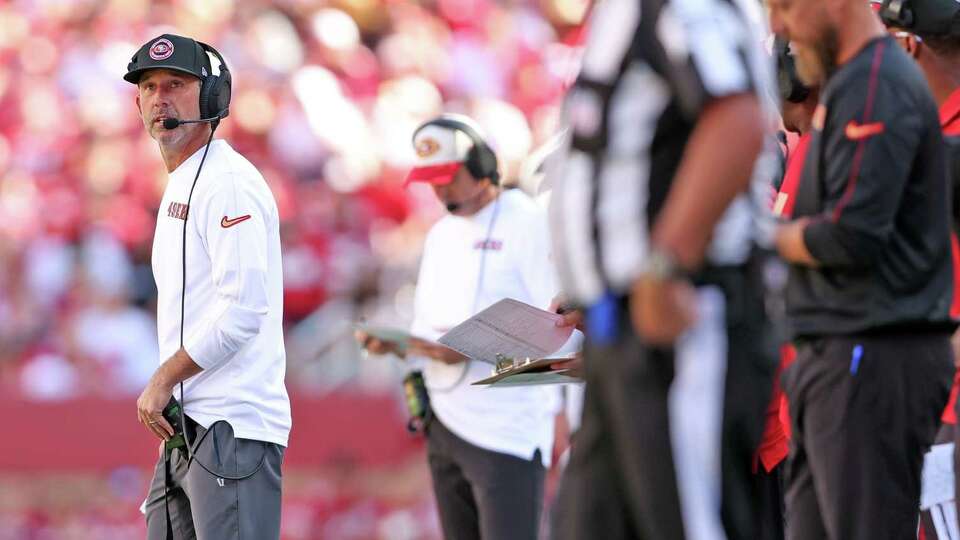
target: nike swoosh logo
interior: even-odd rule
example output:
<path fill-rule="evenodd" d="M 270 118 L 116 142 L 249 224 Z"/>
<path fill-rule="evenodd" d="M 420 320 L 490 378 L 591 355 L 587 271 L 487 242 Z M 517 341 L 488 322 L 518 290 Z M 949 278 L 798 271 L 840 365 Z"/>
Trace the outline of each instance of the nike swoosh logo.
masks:
<path fill-rule="evenodd" d="M 861 125 L 854 121 L 850 121 L 845 128 L 845 134 L 847 138 L 853 141 L 859 141 L 883 133 L 885 129 L 885 125 L 881 122 L 877 122 Z"/>
<path fill-rule="evenodd" d="M 223 216 L 221 223 L 222 228 L 228 228 L 247 220 L 252 217 L 249 215 L 244 215 L 239 217 L 230 219 L 229 220 L 227 216 Z"/>

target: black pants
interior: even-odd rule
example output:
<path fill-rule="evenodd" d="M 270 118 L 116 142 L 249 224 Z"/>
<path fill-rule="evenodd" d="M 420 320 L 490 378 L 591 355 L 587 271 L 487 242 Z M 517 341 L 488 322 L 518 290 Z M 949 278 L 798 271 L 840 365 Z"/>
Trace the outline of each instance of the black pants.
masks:
<path fill-rule="evenodd" d="M 552 521 L 553 538 L 565 540 L 620 539 L 673 540 L 725 537 L 734 540 L 756 540 L 758 490 L 750 466 L 762 433 L 764 414 L 769 401 L 776 356 L 776 343 L 765 341 L 763 309 L 743 299 L 733 304 L 714 288 L 698 290 L 700 320 L 674 351 L 645 347 L 634 334 L 627 319 L 620 315 L 618 336 L 608 344 L 599 344 L 588 326 L 588 342 L 585 352 L 586 388 L 582 423 L 575 439 Z"/>
<path fill-rule="evenodd" d="M 788 398 L 793 434 L 787 470 L 787 538 L 791 540 L 839 540 L 916 539 L 923 456 L 934 440 L 948 396 L 953 373 L 952 355 L 948 335 L 893 333 L 880 335 L 821 338 L 800 344 L 796 361 L 783 375 L 783 388 Z"/>
<path fill-rule="evenodd" d="M 757 536 L 758 540 L 785 540 L 784 524 L 783 461 L 768 472 L 760 463 L 755 479 L 760 496 L 758 514 Z"/>
<path fill-rule="evenodd" d="M 448 540 L 537 540 L 540 516 L 543 503 L 543 486 L 545 472 L 539 451 L 529 460 L 476 447 L 451 433 L 435 416 L 427 427 L 428 459 L 444 537 Z"/>

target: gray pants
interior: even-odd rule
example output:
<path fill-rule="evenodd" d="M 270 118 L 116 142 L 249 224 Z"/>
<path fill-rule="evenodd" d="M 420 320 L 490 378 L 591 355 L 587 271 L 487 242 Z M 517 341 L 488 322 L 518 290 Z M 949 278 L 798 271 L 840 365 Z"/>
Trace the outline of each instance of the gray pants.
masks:
<path fill-rule="evenodd" d="M 452 434 L 435 416 L 427 426 L 428 457 L 439 514 L 445 538 L 449 540 L 537 540 L 540 514 L 543 503 L 544 468 L 538 450 L 531 461 L 477 447 Z"/>
<path fill-rule="evenodd" d="M 278 539 L 280 534 L 281 470 L 284 448 L 276 444 L 234 437 L 232 429 L 227 422 L 213 423 L 210 433 L 187 417 L 187 434 L 194 447 L 194 460 L 188 464 L 182 448 L 171 451 L 168 465 L 164 456 L 158 460 L 146 504 L 147 540 L 166 540 L 168 536 L 168 517 L 173 540 L 261 540 Z"/>

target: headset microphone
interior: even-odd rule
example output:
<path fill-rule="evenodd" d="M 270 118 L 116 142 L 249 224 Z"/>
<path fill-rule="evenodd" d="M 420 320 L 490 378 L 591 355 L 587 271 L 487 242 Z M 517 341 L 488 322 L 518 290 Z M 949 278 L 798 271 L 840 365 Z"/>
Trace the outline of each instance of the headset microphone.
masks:
<path fill-rule="evenodd" d="M 175 129 L 181 125 L 196 123 L 211 123 L 220 120 L 222 117 L 218 115 L 213 117 L 194 120 L 183 120 L 175 118 L 165 118 L 163 121 L 163 127 L 168 130 Z"/>

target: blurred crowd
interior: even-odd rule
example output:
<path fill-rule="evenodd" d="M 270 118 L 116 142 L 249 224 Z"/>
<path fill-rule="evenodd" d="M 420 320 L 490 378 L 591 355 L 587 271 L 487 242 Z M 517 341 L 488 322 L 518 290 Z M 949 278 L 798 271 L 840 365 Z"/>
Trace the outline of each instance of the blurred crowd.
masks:
<path fill-rule="evenodd" d="M 281 209 L 289 385 L 292 391 L 321 393 L 339 387 L 382 389 L 397 382 L 389 362 L 360 361 L 351 337 L 352 322 L 363 316 L 398 325 L 408 321 L 422 235 L 442 210 L 428 192 L 402 188 L 402 178 L 413 156 L 409 138 L 418 123 L 444 110 L 469 113 L 487 130 L 505 164 L 507 181 L 532 191 L 537 186 L 523 159 L 551 139 L 557 129 L 559 98 L 576 73 L 582 21 L 588 0 L 251 0 L 159 1 L 139 0 L 13 0 L 0 6 L 0 391 L 34 400 L 58 400 L 81 396 L 135 396 L 158 364 L 150 252 L 155 219 L 166 176 L 156 144 L 145 132 L 135 109 L 134 87 L 120 79 L 137 45 L 168 30 L 213 44 L 225 55 L 235 79 L 230 116 L 217 131 L 264 173 Z"/>
<path fill-rule="evenodd" d="M 430 484 L 429 473 L 421 457 L 415 456 L 387 468 L 358 467 L 347 459 L 312 470 L 285 471 L 282 540 L 307 540 L 322 539 L 355 540 L 385 539 L 396 540 L 421 540 L 441 537 L 432 494 L 424 487 Z M 148 472 L 133 467 L 119 467 L 105 474 L 82 472 L 46 474 L 0 474 L 0 540 L 128 540 L 145 537 L 144 520 L 138 509 L 150 480 Z M 67 484 L 73 489 L 62 489 Z"/>

